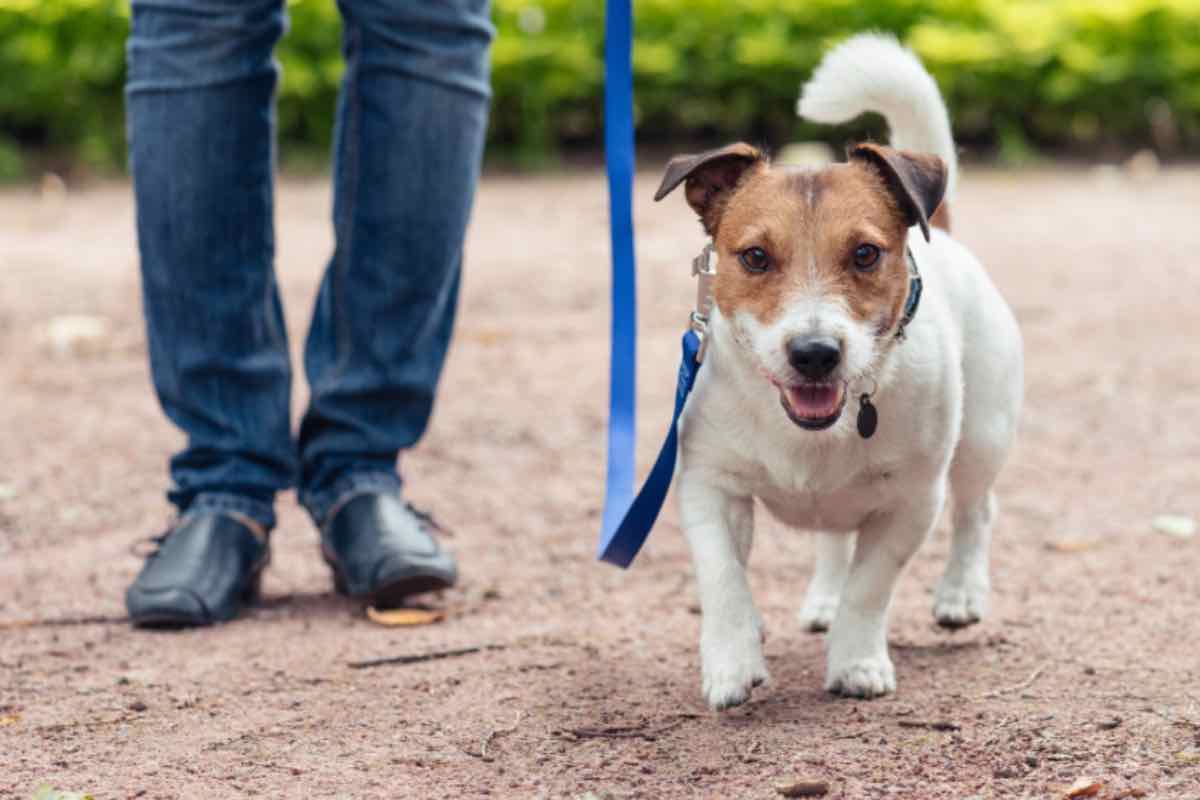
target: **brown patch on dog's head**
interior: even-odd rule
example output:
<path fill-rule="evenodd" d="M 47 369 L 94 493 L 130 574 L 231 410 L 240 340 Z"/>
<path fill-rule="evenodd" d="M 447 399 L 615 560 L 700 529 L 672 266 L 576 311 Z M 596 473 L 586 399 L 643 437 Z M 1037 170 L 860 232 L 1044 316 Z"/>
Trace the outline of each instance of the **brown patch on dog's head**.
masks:
<path fill-rule="evenodd" d="M 747 172 L 765 168 L 767 160 L 761 150 L 740 142 L 700 154 L 675 156 L 668 164 L 661 184 L 654 197 L 656 201 L 663 199 L 681 183 L 686 181 L 685 194 L 689 205 L 696 211 L 708 235 L 715 235 L 726 202 Z"/>
<path fill-rule="evenodd" d="M 794 423 L 815 430 L 832 426 L 839 419 L 852 383 L 873 373 L 902 317 L 910 286 L 906 242 L 910 227 L 917 224 L 928 238 L 928 224 L 944 193 L 946 170 L 938 158 L 872 145 L 851 148 L 848 162 L 814 170 L 770 166 L 756 153 L 736 144 L 719 152 L 673 160 L 658 197 L 689 179 L 688 199 L 712 235 L 719 260 L 713 287 L 715 302 L 741 350 L 750 353 L 750 362 L 778 388 L 782 404 Z"/>
<path fill-rule="evenodd" d="M 726 208 L 715 243 L 723 259 L 713 288 L 718 306 L 727 315 L 746 311 L 767 326 L 777 319 L 795 294 L 806 289 L 841 299 L 854 317 L 879 331 L 887 331 L 899 320 L 908 289 L 905 248 L 909 217 L 877 170 L 855 161 L 814 172 L 770 169 L 748 177 Z M 757 273 L 744 269 L 739 256 L 755 247 L 764 249 L 771 263 L 766 272 Z M 864 245 L 879 248 L 879 258 L 868 271 L 855 266 L 855 251 Z"/>
<path fill-rule="evenodd" d="M 770 166 L 760 151 L 741 143 L 703 154 L 673 158 L 655 199 L 660 199 L 686 179 L 688 200 L 714 239 L 721 260 L 714 286 L 715 301 L 725 316 L 746 311 L 765 326 L 775 322 L 798 292 L 806 291 L 838 300 L 854 319 L 868 326 L 879 337 L 899 323 L 909 287 L 906 249 L 908 228 L 917 224 L 928 237 L 929 218 L 938 207 L 945 189 L 946 168 L 936 156 L 907 152 L 868 143 L 850 149 L 848 162 L 814 170 Z M 764 250 L 771 264 L 765 272 L 747 270 L 739 257 L 754 247 Z M 856 263 L 856 251 L 863 246 L 879 249 L 878 261 L 864 269 Z"/>

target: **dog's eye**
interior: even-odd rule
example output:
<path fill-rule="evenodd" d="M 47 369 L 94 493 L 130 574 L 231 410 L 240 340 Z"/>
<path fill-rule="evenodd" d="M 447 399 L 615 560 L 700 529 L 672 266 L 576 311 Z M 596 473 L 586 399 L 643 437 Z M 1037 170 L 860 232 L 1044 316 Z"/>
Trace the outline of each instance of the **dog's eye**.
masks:
<path fill-rule="evenodd" d="M 767 271 L 770 265 L 770 260 L 765 250 L 759 247 L 752 247 L 742 251 L 739 255 L 739 259 L 744 268 L 748 271 L 754 273 L 761 273 Z"/>
<path fill-rule="evenodd" d="M 856 268 L 861 271 L 869 271 L 874 268 L 879 259 L 881 252 L 879 247 L 869 244 L 862 244 L 856 248 L 853 255 L 854 263 Z"/>

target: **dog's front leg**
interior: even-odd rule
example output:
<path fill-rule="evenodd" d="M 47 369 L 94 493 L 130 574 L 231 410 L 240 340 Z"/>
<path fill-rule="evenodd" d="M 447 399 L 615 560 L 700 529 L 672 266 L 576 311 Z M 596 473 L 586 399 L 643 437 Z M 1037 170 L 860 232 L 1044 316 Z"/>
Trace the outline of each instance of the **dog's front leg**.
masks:
<path fill-rule="evenodd" d="M 887 617 L 895 585 L 904 568 L 926 538 L 941 510 L 945 495 L 944 480 L 933 491 L 923 497 L 907 499 L 903 506 L 872 516 L 860 529 L 852 563 L 838 610 L 827 638 L 827 670 L 825 686 L 828 691 L 844 695 L 869 698 L 892 692 L 895 688 L 894 669 L 887 650 Z"/>
<path fill-rule="evenodd" d="M 711 708 L 720 710 L 744 703 L 749 699 L 752 689 L 767 680 L 768 675 L 762 651 L 762 623 L 752 599 L 745 569 L 753 534 L 753 505 L 751 497 L 736 497 L 706 481 L 698 475 L 685 473 L 680 476 L 679 493 L 682 519 L 692 554 L 702 615 L 701 650 L 704 696 Z"/>

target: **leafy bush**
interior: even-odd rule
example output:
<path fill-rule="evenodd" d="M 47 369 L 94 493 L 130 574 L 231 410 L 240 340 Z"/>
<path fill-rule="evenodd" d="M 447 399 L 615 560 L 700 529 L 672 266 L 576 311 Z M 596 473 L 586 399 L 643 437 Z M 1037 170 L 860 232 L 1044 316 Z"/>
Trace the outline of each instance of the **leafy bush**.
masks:
<path fill-rule="evenodd" d="M 98 166 L 122 162 L 124 43 L 127 26 L 125 6 L 117 0 L 0 0 L 0 171 L 12 173 L 20 167 L 13 160 L 16 146 L 60 153 Z"/>
<path fill-rule="evenodd" d="M 845 136 L 803 128 L 792 112 L 798 88 L 828 46 L 854 32 L 867 29 L 893 31 L 920 54 L 946 94 L 960 140 L 979 146 L 1021 149 L 1027 142 L 1039 147 L 1088 149 L 1153 145 L 1165 150 L 1200 146 L 1200 0 L 803 0 L 635 0 L 636 38 L 634 53 L 639 138 L 644 143 L 750 138 L 775 144 L 797 136 Z M 55 153 L 93 166 L 123 163 L 122 79 L 128 8 L 125 0 L 0 0 L 0 171 L 11 170 L 17 148 Z M 493 0 L 498 35 L 493 51 L 492 147 L 537 160 L 566 147 L 599 145 L 601 124 L 603 5 L 599 0 Z M 333 0 L 290 0 L 291 29 L 278 54 L 285 71 L 279 99 L 280 134 L 285 148 L 327 151 L 341 66 L 339 20 Z"/>
<path fill-rule="evenodd" d="M 922 57 L 947 97 L 960 140 L 981 145 L 1019 144 L 1027 139 L 1040 146 L 1086 148 L 1151 144 L 1164 148 L 1200 145 L 1200 3 L 1196 0 L 920 0 L 806 0 L 792 4 L 770 0 L 635 0 L 636 32 L 634 55 L 639 141 L 748 138 L 777 143 L 794 136 L 829 135 L 829 131 L 804 130 L 793 114 L 798 89 L 830 44 L 861 30 L 893 31 Z M 602 13 L 599 3 L 582 0 L 496 0 L 496 17 L 500 33 L 494 54 L 496 102 L 493 138 L 508 145 L 542 147 L 544 142 L 596 141 L 601 120 L 602 60 Z"/>

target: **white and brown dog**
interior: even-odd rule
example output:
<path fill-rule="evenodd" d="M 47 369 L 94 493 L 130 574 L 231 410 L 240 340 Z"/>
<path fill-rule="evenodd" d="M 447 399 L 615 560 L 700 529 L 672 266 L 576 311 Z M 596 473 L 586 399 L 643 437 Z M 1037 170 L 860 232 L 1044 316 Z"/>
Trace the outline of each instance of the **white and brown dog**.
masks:
<path fill-rule="evenodd" d="M 694 562 L 702 611 L 703 694 L 716 710 L 743 703 L 768 676 L 762 649 L 762 626 L 745 574 L 752 541 L 755 498 L 785 525 L 817 530 L 815 573 L 800 612 L 800 622 L 812 631 L 828 630 L 826 689 L 841 694 L 871 698 L 894 690 L 895 676 L 887 645 L 887 614 L 897 579 L 940 517 L 949 489 L 954 495 L 952 552 L 936 593 L 933 614 L 944 627 L 959 627 L 979 621 L 988 607 L 988 553 L 996 506 L 992 486 L 1014 440 L 1022 398 L 1022 342 L 1014 316 L 977 260 L 948 234 L 947 204 L 953 195 L 957 160 L 946 110 L 935 83 L 915 57 L 889 37 L 861 34 L 831 51 L 803 91 L 798 111 L 810 120 L 836 124 L 868 111 L 881 112 L 890 126 L 892 148 L 865 143 L 850 149 L 848 162 L 819 169 L 772 167 L 762 153 L 745 143 L 670 161 L 657 199 L 685 182 L 686 197 L 711 237 L 718 261 L 705 361 L 682 418 L 677 495 Z"/>

